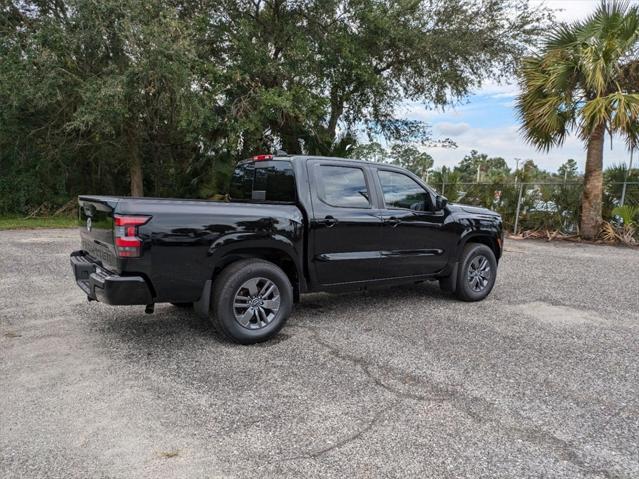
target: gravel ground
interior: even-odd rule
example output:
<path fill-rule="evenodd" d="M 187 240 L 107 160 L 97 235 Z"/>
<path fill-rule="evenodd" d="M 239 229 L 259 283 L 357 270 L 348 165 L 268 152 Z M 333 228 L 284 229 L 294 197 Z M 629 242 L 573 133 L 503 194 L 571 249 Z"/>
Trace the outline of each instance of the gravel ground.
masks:
<path fill-rule="evenodd" d="M 440 292 L 434 283 L 345 295 L 318 294 L 305 296 L 281 334 L 269 343 L 245 348 L 223 342 L 206 322 L 169 305 L 159 305 L 154 315 L 145 315 L 142 307 L 113 307 L 87 302 L 72 280 L 67 253 L 79 246 L 76 231 L 0 231 L 0 477 L 255 477 L 259 476 L 332 477 L 639 477 L 639 251 L 601 246 L 508 241 L 494 292 L 484 303 L 460 303 Z"/>

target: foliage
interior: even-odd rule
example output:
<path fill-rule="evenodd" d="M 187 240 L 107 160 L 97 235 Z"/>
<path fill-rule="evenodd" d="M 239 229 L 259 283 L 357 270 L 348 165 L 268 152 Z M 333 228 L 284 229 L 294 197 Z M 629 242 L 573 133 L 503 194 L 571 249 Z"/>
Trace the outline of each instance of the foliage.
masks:
<path fill-rule="evenodd" d="M 611 211 L 612 220 L 604 222 L 602 226 L 601 236 L 604 241 L 616 243 L 619 242 L 628 245 L 636 245 L 639 239 L 637 228 L 639 221 L 639 203 L 634 205 L 628 204 L 621 206 L 617 206 Z"/>
<path fill-rule="evenodd" d="M 606 221 L 602 224 L 601 237 L 605 242 L 614 243 L 621 243 L 630 246 L 634 246 L 637 242 L 635 236 L 637 232 L 635 227 L 631 225 L 616 226 L 609 222 Z"/>
<path fill-rule="evenodd" d="M 639 140 L 639 130 L 637 126 L 639 115 L 639 78 L 623 75 L 636 69 L 637 59 L 635 55 L 639 40 L 639 8 L 626 2 L 602 1 L 595 13 L 585 21 L 571 24 L 561 24 L 551 30 L 540 54 L 524 58 L 521 70 L 522 94 L 518 97 L 517 105 L 523 124 L 522 131 L 531 143 L 545 150 L 561 145 L 572 128 L 577 128 L 582 139 L 588 140 L 597 127 L 603 124 L 608 131 L 621 134 L 625 137 L 629 145 L 636 145 Z"/>
<path fill-rule="evenodd" d="M 626 185 L 625 203 L 632 205 L 639 205 L 639 169 L 633 168 L 630 172 L 627 165 L 623 163 L 608 167 L 604 172 L 604 187 L 603 210 L 604 217 L 608 218 L 613 215 L 612 210 L 619 205 L 621 200 L 624 181 L 631 184 Z"/>
<path fill-rule="evenodd" d="M 627 2 L 604 0 L 593 14 L 584 21 L 571 24 L 561 24 L 551 30 L 539 53 L 525 58 L 520 72 L 522 92 L 518 98 L 517 107 L 523 124 L 522 131 L 529 142 L 543 150 L 561 145 L 572 130 L 576 130 L 588 148 L 581 220 L 582 234 L 591 239 L 597 234 L 602 220 L 602 188 L 601 175 L 605 132 L 620 134 L 630 149 L 639 143 L 639 62 L 636 54 L 639 47 L 639 6 L 632 6 Z"/>
<path fill-rule="evenodd" d="M 619 217 L 621 221 L 622 225 L 634 226 L 636 223 L 639 216 L 639 205 L 635 206 L 629 205 L 615 207 L 612 212 L 613 217 Z"/>
<path fill-rule="evenodd" d="M 425 179 L 433 165 L 434 161 L 432 157 L 427 153 L 422 151 L 415 145 L 404 143 L 393 143 L 388 151 L 378 142 L 370 142 L 372 143 L 361 144 L 352 149 L 349 153 L 350 158 L 374 162 L 395 164 L 405 168 L 417 175 Z"/>
<path fill-rule="evenodd" d="M 546 20 L 546 11 L 530 9 L 527 0 L 310 0 L 159 0 L 151 3 L 138 0 L 6 0 L 0 9 L 0 212 L 27 212 L 46 202 L 58 207 L 80 192 L 123 194 L 131 191 L 163 196 L 208 196 L 222 191 L 237 159 L 282 147 L 292 153 L 347 155 L 363 135 L 382 136 L 386 142 L 420 142 L 428 137 L 426 125 L 396 116 L 397 105 L 407 100 L 438 108 L 458 102 L 488 78 L 498 79 L 511 72 L 519 58 L 533 45 Z"/>
<path fill-rule="evenodd" d="M 578 167 L 577 162 L 573 159 L 569 159 L 559 167 L 557 172 L 558 176 L 564 178 L 564 181 L 573 180 L 578 176 Z"/>
<path fill-rule="evenodd" d="M 57 217 L 34 217 L 30 218 L 16 217 L 0 217 L 0 230 L 15 229 L 57 228 L 73 228 L 77 227 L 77 217 L 61 216 Z"/>
<path fill-rule="evenodd" d="M 432 167 L 434 163 L 432 156 L 425 152 L 419 150 L 413 146 L 404 144 L 394 144 L 391 149 L 390 156 L 393 160 L 393 164 L 395 164 L 405 168 L 424 179 L 427 177 L 427 173 Z"/>
<path fill-rule="evenodd" d="M 461 182 L 502 181 L 510 175 L 510 169 L 503 158 L 499 157 L 493 158 L 489 158 L 487 154 L 481 153 L 473 149 L 468 156 L 467 154 L 455 168 L 455 172 L 458 172 Z"/>
<path fill-rule="evenodd" d="M 373 142 L 369 143 L 361 144 L 351 150 L 349 156 L 350 158 L 355 159 L 383 163 L 388 161 L 389 153 L 379 142 Z"/>

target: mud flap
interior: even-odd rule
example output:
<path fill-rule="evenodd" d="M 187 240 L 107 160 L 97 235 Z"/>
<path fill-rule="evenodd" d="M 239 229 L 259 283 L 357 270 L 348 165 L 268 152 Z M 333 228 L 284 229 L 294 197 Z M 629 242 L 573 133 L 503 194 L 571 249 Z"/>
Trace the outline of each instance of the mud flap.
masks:
<path fill-rule="evenodd" d="M 440 288 L 444 291 L 450 292 L 454 293 L 457 288 L 457 284 L 458 268 L 459 264 L 457 261 L 453 266 L 449 275 L 445 277 L 439 279 Z"/>
<path fill-rule="evenodd" d="M 205 283 L 199 300 L 193 303 L 194 311 L 203 319 L 209 319 L 209 313 L 211 296 L 212 280 L 207 280 Z"/>

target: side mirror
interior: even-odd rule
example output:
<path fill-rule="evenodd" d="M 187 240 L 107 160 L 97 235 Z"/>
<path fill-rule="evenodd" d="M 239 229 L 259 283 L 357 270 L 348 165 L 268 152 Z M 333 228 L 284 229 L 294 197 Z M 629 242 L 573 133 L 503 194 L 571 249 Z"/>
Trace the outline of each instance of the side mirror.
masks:
<path fill-rule="evenodd" d="M 440 211 L 440 210 L 444 209 L 448 202 L 448 200 L 445 196 L 437 195 L 435 199 L 435 207 L 436 211 Z"/>

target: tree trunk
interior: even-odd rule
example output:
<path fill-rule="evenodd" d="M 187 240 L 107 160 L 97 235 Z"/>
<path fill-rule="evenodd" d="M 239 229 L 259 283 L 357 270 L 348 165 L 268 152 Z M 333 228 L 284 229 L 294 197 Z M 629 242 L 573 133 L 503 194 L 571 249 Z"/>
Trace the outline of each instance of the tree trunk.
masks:
<path fill-rule="evenodd" d="M 605 125 L 602 124 L 595 128 L 588 140 L 583 192 L 581 202 L 581 212 L 580 231 L 582 238 L 590 240 L 595 239 L 599 233 L 602 221 L 603 171 L 602 173 L 603 161 L 603 153 L 605 129 Z"/>
<path fill-rule="evenodd" d="M 131 196 L 140 197 L 144 195 L 143 188 L 143 175 L 142 164 L 136 139 L 135 134 L 131 132 L 131 127 L 129 127 L 129 132 L 127 136 L 130 176 L 130 184 Z"/>

